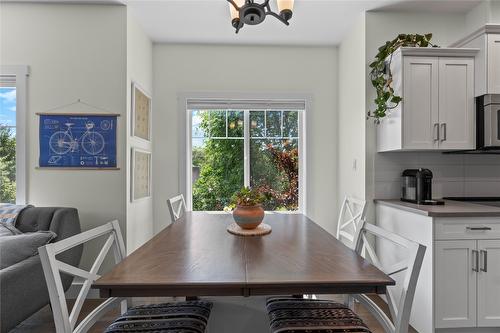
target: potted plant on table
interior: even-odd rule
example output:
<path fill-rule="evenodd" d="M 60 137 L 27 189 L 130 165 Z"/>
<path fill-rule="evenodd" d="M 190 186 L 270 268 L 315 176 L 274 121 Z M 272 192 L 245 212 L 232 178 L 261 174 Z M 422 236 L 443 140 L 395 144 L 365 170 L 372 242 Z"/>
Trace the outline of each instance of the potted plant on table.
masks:
<path fill-rule="evenodd" d="M 232 204 L 236 207 L 233 211 L 233 217 L 236 223 L 243 229 L 253 229 L 261 224 L 265 214 L 262 204 L 266 197 L 257 189 L 251 189 L 247 187 L 244 187 L 232 196 Z"/>

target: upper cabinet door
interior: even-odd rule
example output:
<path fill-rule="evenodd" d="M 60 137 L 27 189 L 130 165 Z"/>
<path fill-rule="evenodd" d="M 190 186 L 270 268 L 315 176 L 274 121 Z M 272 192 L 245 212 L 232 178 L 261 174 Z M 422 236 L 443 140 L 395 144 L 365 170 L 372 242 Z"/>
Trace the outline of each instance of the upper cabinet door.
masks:
<path fill-rule="evenodd" d="M 441 57 L 439 60 L 439 149 L 475 149 L 474 87 L 474 60 L 471 58 L 447 58 Z"/>
<path fill-rule="evenodd" d="M 500 34 L 488 34 L 488 51 L 487 55 L 488 59 L 487 72 L 487 77 L 488 93 L 493 94 L 500 94 Z"/>
<path fill-rule="evenodd" d="M 434 254 L 435 262 L 435 284 L 434 288 L 435 296 L 435 328 L 476 327 L 476 282 L 477 276 L 476 272 L 479 268 L 479 253 L 476 249 L 476 240 L 461 240 L 459 241 L 436 241 Z"/>
<path fill-rule="evenodd" d="M 408 56 L 404 57 L 403 88 L 403 149 L 432 149 L 438 147 L 438 85 L 439 80 L 438 57 L 424 57 Z"/>
<path fill-rule="evenodd" d="M 478 249 L 480 252 L 480 270 L 478 274 L 478 292 L 477 301 L 478 327 L 500 327 L 500 240 L 478 240 Z"/>

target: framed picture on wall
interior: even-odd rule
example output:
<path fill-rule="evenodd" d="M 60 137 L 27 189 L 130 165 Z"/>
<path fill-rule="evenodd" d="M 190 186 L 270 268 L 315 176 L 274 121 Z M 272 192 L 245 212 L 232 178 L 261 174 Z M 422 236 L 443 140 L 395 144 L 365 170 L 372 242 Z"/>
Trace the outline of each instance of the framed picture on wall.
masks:
<path fill-rule="evenodd" d="M 132 135 L 139 138 L 147 141 L 151 141 L 151 116 L 152 104 L 151 97 L 136 83 L 132 81 L 132 113 L 131 117 L 132 131 Z"/>
<path fill-rule="evenodd" d="M 118 114 L 107 114 L 69 113 L 65 114 L 43 113 L 37 113 L 39 117 L 39 168 L 89 169 L 117 169 L 117 120 Z"/>
<path fill-rule="evenodd" d="M 150 152 L 135 148 L 132 148 L 131 157 L 131 202 L 151 197 L 151 168 L 152 162 L 151 158 L 152 154 Z"/>

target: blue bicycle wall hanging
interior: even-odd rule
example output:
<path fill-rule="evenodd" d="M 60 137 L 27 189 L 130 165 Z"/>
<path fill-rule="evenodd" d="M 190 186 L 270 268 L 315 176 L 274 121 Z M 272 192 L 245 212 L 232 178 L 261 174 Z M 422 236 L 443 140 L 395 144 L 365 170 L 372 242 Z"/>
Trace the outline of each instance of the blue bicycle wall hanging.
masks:
<path fill-rule="evenodd" d="M 115 169 L 117 165 L 117 114 L 56 114 L 40 113 L 39 133 L 40 147 L 39 167 L 50 168 Z"/>

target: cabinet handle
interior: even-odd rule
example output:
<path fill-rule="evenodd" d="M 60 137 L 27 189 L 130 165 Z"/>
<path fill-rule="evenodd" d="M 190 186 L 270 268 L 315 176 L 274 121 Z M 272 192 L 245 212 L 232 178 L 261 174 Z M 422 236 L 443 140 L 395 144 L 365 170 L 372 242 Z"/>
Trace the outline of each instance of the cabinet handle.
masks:
<path fill-rule="evenodd" d="M 482 259 L 482 264 L 481 271 L 486 272 L 487 272 L 487 252 L 486 250 L 482 250 L 480 251 Z"/>
<path fill-rule="evenodd" d="M 479 252 L 476 250 L 472 250 L 473 257 L 472 270 L 475 272 L 479 272 Z"/>
<path fill-rule="evenodd" d="M 434 141 L 439 141 L 439 123 L 435 123 L 434 126 Z"/>
<path fill-rule="evenodd" d="M 441 126 L 441 130 L 442 136 L 441 141 L 446 141 L 447 139 L 447 125 L 446 123 L 442 123 Z"/>
<path fill-rule="evenodd" d="M 490 227 L 484 227 L 486 226 L 480 227 L 472 227 L 468 226 L 467 225 L 466 230 L 473 231 L 485 231 L 492 230 L 492 228 Z"/>

